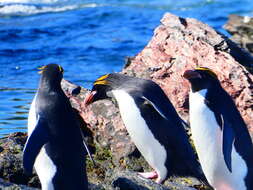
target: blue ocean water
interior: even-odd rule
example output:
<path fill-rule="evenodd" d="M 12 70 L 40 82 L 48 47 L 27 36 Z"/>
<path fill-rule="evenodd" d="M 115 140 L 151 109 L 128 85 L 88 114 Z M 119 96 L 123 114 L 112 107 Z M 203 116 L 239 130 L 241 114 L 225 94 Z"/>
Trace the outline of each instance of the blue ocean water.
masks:
<path fill-rule="evenodd" d="M 210 25 L 219 31 L 226 34 L 222 27 L 227 20 L 229 14 L 253 15 L 253 0 L 148 0 L 43 0 L 0 0 L 0 137 L 16 131 L 26 131 L 27 118 L 29 107 L 38 84 L 39 75 L 37 73 L 37 67 L 50 63 L 57 63 L 63 66 L 65 70 L 64 77 L 68 80 L 88 88 L 91 87 L 92 81 L 101 75 L 110 72 L 120 71 L 124 63 L 125 56 L 133 56 L 143 49 L 152 36 L 154 28 L 159 25 L 159 21 L 165 12 L 170 12 L 185 17 L 191 17 L 196 18 Z"/>

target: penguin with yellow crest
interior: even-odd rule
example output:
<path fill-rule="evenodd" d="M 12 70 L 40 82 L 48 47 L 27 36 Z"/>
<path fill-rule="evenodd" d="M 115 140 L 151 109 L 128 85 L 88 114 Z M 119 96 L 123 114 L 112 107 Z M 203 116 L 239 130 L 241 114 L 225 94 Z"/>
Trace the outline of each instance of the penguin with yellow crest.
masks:
<path fill-rule="evenodd" d="M 253 190 L 253 146 L 247 127 L 231 97 L 229 95 L 222 87 L 216 74 L 211 69 L 203 67 L 199 67 L 193 70 L 189 70 L 185 71 L 183 76 L 190 82 L 191 86 L 189 101 L 190 123 L 193 141 L 204 173 L 210 185 L 216 190 Z"/>
<path fill-rule="evenodd" d="M 87 96 L 84 103 L 87 105 L 93 102 L 104 99 L 112 99 L 116 101 L 120 111 L 121 117 L 130 136 L 137 148 L 154 171 L 143 173 L 138 173 L 145 178 L 156 178 L 156 183 L 162 183 L 168 176 L 192 176 L 204 181 L 206 180 L 196 156 L 189 142 L 184 128 L 182 119 L 180 118 L 172 104 L 161 88 L 153 81 L 125 75 L 117 73 L 110 73 L 99 78 L 95 81 L 92 90 Z"/>
<path fill-rule="evenodd" d="M 39 87 L 30 108 L 28 120 L 28 138 L 24 149 L 23 158 L 23 165 L 26 173 L 31 174 L 34 165 L 42 186 L 42 190 L 88 190 L 88 183 L 86 174 L 85 159 L 86 152 L 83 143 L 82 135 L 79 127 L 75 120 L 75 116 L 70 103 L 63 91 L 61 87 L 61 81 L 63 77 L 63 69 L 60 65 L 54 64 L 49 64 L 41 68 L 41 78 L 39 83 Z"/>

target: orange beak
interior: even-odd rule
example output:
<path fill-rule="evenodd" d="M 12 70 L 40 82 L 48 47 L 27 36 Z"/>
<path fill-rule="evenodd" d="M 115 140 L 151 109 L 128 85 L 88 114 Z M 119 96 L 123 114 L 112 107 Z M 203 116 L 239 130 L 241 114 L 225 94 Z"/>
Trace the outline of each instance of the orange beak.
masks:
<path fill-rule="evenodd" d="M 93 101 L 93 99 L 94 95 L 98 92 L 96 91 L 92 91 L 88 93 L 85 98 L 84 103 L 86 106 L 92 103 Z"/>

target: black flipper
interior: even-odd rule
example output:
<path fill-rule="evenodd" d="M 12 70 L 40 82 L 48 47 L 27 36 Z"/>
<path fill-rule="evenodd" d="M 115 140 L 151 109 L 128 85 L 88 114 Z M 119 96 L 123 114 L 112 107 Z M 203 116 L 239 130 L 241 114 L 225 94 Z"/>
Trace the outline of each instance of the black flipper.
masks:
<path fill-rule="evenodd" d="M 167 118 L 163 112 L 161 112 L 163 111 L 159 109 L 156 105 L 156 104 L 151 101 L 151 100 L 144 96 L 142 96 L 143 99 L 147 101 L 150 105 L 152 105 L 155 110 L 165 119 L 167 120 Z"/>
<path fill-rule="evenodd" d="M 222 148 L 224 159 L 224 160 L 229 171 L 232 173 L 232 168 L 231 164 L 232 162 L 231 157 L 233 144 L 235 139 L 235 134 L 233 128 L 230 126 L 228 121 L 224 120 L 223 119 L 222 134 Z"/>
<path fill-rule="evenodd" d="M 43 145 L 47 143 L 49 138 L 48 135 L 48 127 L 46 121 L 39 117 L 36 125 L 34 130 L 27 140 L 25 147 L 23 151 L 23 165 L 25 173 L 29 175 L 32 174 L 33 167 L 35 160 Z"/>
<path fill-rule="evenodd" d="M 230 118 L 231 120 L 230 116 L 228 116 L 224 117 L 224 114 L 228 113 L 222 109 L 223 107 L 218 103 L 214 104 L 214 101 L 208 101 L 206 98 L 205 101 L 206 104 L 214 113 L 216 120 L 222 131 L 222 151 L 225 163 L 229 171 L 232 173 L 232 162 L 231 157 L 232 149 L 235 138 L 235 133 L 233 128 L 232 125 L 228 119 Z"/>

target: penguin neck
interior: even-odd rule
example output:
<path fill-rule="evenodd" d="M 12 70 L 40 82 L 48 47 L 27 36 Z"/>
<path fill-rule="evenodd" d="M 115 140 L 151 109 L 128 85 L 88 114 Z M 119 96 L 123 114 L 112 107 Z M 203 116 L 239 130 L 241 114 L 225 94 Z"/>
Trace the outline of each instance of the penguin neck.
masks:
<path fill-rule="evenodd" d="M 193 93 L 196 92 L 206 89 L 209 91 L 216 91 L 216 90 L 221 88 L 221 86 L 218 80 L 216 82 L 215 80 L 207 82 L 203 79 L 202 81 L 200 80 L 191 79 L 190 81 L 191 85 L 191 88 Z"/>
<path fill-rule="evenodd" d="M 192 83 L 191 88 L 193 93 L 202 91 L 203 90 L 207 89 L 208 88 L 204 88 L 200 85 L 195 84 L 193 85 Z"/>
<path fill-rule="evenodd" d="M 60 81 L 50 80 L 46 77 L 42 77 L 40 81 L 39 88 L 41 90 L 49 92 L 52 91 L 58 91 L 62 88 L 61 87 Z"/>

